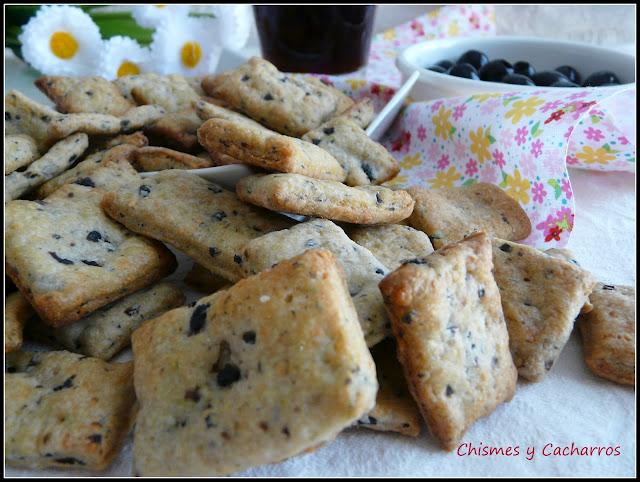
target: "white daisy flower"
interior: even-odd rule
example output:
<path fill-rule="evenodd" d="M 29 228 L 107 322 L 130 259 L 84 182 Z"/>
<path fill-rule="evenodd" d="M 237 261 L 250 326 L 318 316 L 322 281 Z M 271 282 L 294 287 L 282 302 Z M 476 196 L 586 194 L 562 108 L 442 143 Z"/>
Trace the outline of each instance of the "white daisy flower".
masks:
<path fill-rule="evenodd" d="M 222 51 L 222 47 L 218 40 L 216 30 L 212 29 L 210 19 L 186 17 L 174 20 L 170 19 L 161 23 L 153 34 L 153 39 L 150 46 L 151 54 L 151 64 L 155 72 L 162 74 L 178 73 L 187 76 L 193 76 L 211 73 L 215 70 Z"/>
<path fill-rule="evenodd" d="M 81 76 L 95 73 L 102 44 L 100 31 L 89 15 L 84 12 L 79 8 L 70 6 L 43 6 L 38 11 L 23 28 L 19 38 L 22 45 L 21 52 L 25 61 L 42 73 L 48 75 L 71 75 Z"/>
<path fill-rule="evenodd" d="M 156 5 L 135 6 L 132 10 L 132 14 L 135 21 L 142 27 L 153 29 L 158 27 L 164 20 L 182 18 L 187 16 L 189 12 L 189 5 L 169 5 L 160 4 Z"/>
<path fill-rule="evenodd" d="M 191 6 L 190 11 L 197 14 L 210 13 L 216 18 L 212 20 L 211 27 L 217 30 L 219 40 L 225 48 L 234 49 L 240 49 L 246 45 L 249 37 L 253 20 L 251 5 L 211 5 L 209 6 Z"/>
<path fill-rule="evenodd" d="M 129 37 L 116 36 L 105 41 L 101 55 L 97 74 L 111 80 L 127 75 L 136 75 L 142 72 L 149 70 L 150 56 L 150 52 L 148 48 L 142 47 L 133 39 Z"/>

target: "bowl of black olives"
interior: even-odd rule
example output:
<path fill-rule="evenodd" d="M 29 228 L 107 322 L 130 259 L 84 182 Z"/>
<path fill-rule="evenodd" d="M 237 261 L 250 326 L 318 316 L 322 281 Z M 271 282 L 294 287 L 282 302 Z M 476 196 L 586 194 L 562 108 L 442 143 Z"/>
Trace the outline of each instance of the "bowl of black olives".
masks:
<path fill-rule="evenodd" d="M 500 36 L 484 38 L 461 38 L 426 41 L 409 47 L 400 53 L 396 62 L 405 79 L 418 69 L 420 77 L 412 91 L 412 99 L 424 100 L 489 92 L 508 92 L 547 89 L 566 89 L 589 88 L 607 89 L 612 91 L 632 87 L 635 81 L 635 57 L 609 48 L 574 42 L 537 38 Z"/>

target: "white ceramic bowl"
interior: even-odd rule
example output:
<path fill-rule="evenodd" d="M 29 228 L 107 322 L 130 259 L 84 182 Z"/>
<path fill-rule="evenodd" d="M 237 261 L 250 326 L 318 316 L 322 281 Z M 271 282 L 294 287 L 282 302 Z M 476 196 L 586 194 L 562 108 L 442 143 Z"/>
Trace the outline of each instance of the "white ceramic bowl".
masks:
<path fill-rule="evenodd" d="M 522 60 L 527 61 L 538 71 L 551 70 L 562 65 L 572 65 L 585 78 L 596 71 L 605 70 L 614 71 L 625 86 L 596 87 L 600 89 L 615 90 L 632 86 L 635 81 L 635 60 L 634 56 L 606 48 L 581 43 L 528 37 L 497 36 L 493 37 L 458 38 L 426 41 L 404 49 L 397 58 L 396 63 L 405 80 L 416 70 L 420 71 L 420 76 L 411 93 L 412 100 L 429 100 L 438 98 L 470 95 L 485 92 L 508 92 L 534 90 L 541 90 L 540 86 L 525 86 L 467 79 L 434 72 L 425 68 L 445 59 L 453 62 L 466 51 L 473 49 L 485 52 L 490 60 L 502 58 L 512 63 Z M 554 90 L 572 90 L 576 88 L 550 88 Z"/>

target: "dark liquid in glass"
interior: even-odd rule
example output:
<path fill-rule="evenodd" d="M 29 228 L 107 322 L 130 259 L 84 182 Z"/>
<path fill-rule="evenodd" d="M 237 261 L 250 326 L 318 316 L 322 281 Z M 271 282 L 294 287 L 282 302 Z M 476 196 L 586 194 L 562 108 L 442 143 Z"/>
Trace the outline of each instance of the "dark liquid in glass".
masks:
<path fill-rule="evenodd" d="M 371 41 L 376 6 L 254 6 L 255 16 L 263 57 L 273 63 L 279 70 L 287 72 L 308 72 L 334 74 L 353 72 L 366 64 Z"/>

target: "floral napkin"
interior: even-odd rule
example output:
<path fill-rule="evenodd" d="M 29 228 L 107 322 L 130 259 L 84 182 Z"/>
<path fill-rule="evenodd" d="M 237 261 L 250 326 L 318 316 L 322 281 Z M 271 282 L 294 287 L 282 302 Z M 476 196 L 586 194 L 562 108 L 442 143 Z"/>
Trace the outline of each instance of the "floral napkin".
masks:
<path fill-rule="evenodd" d="M 532 221 L 532 234 L 524 242 L 542 248 L 565 246 L 573 228 L 575 207 L 567 166 L 576 168 L 635 172 L 635 89 L 604 94 L 596 88 L 578 88 L 569 93 L 550 89 L 521 93 L 493 93 L 412 103 L 403 110 L 383 142 L 400 163 L 401 171 L 391 184 L 407 187 L 417 185 L 434 188 L 468 185 L 479 181 L 497 184 L 520 203 Z M 414 43 L 448 36 L 495 35 L 494 8 L 480 5 L 445 7 L 378 35 L 373 39 L 368 66 L 355 73 L 341 76 L 321 76 L 322 80 L 336 86 L 356 98 L 373 97 L 379 108 L 391 98 L 401 83 L 401 76 L 394 63 L 400 50 Z"/>

